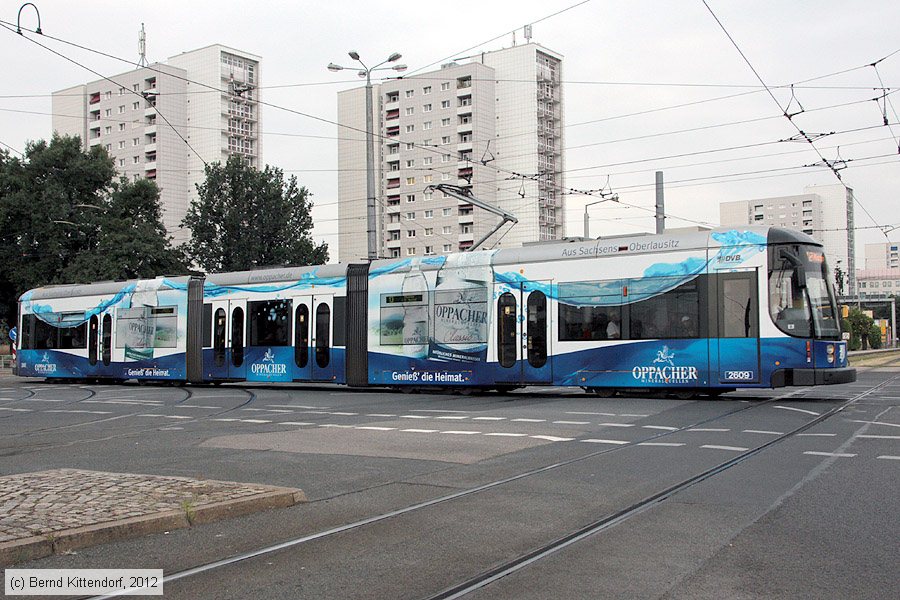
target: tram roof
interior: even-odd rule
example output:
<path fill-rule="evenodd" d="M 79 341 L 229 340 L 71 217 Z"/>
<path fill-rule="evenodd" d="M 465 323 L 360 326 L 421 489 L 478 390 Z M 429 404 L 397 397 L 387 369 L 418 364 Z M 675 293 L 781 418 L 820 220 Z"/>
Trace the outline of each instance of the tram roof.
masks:
<path fill-rule="evenodd" d="M 167 283 L 185 285 L 190 280 L 189 276 L 168 277 L 162 276 L 154 279 L 136 279 L 120 281 L 105 281 L 86 284 L 66 284 L 46 286 L 34 289 L 25 294 L 30 294 L 29 299 L 33 300 L 108 295 L 118 293 L 127 287 L 152 282 L 159 282 L 155 289 L 160 290 L 176 289 Z"/>
<path fill-rule="evenodd" d="M 331 264 L 329 265 L 319 265 L 296 267 L 263 268 L 254 270 L 225 273 L 215 273 L 206 275 L 206 282 L 214 285 L 227 286 L 258 284 L 273 282 L 294 281 L 313 276 L 320 278 L 342 277 L 346 275 L 346 264 Z"/>

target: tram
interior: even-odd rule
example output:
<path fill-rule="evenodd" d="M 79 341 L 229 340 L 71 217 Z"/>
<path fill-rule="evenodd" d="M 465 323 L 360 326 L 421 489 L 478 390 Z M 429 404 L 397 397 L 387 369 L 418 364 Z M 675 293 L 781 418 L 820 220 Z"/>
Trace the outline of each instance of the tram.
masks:
<path fill-rule="evenodd" d="M 195 383 L 252 382 L 320 382 L 404 389 L 508 390 L 529 385 L 574 386 L 604 397 L 619 391 L 665 391 L 685 398 L 700 393 L 714 395 L 736 389 L 854 382 L 857 373 L 849 365 L 823 245 L 799 232 L 775 228 L 744 228 L 591 240 L 434 256 L 387 259 L 360 264 L 276 268 L 198 276 L 43 287 L 26 292 L 19 300 L 17 372 L 19 376 L 117 382 L 121 381 Z"/>

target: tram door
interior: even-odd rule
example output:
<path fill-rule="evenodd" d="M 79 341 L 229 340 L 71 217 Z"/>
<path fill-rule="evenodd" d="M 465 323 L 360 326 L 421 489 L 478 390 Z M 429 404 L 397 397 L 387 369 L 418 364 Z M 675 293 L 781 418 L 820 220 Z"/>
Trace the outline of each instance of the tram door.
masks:
<path fill-rule="evenodd" d="M 536 282 L 524 281 L 515 286 L 495 286 L 494 329 L 498 367 L 496 380 L 500 383 L 545 383 L 552 381 L 550 338 L 549 299 L 544 290 L 549 290 L 551 282 Z"/>
<path fill-rule="evenodd" d="M 723 273 L 717 274 L 718 350 L 718 383 L 759 383 L 760 377 L 759 303 L 757 280 L 757 270 L 752 271 Z"/>
<path fill-rule="evenodd" d="M 216 300 L 212 302 L 213 320 L 212 327 L 213 341 L 213 360 L 210 371 L 214 377 L 233 379 L 246 379 L 245 349 L 246 345 L 246 300 Z"/>
<path fill-rule="evenodd" d="M 309 298 L 310 314 L 310 347 L 309 359 L 311 379 L 321 381 L 333 381 L 335 374 L 333 351 L 333 296 L 313 296 Z"/>

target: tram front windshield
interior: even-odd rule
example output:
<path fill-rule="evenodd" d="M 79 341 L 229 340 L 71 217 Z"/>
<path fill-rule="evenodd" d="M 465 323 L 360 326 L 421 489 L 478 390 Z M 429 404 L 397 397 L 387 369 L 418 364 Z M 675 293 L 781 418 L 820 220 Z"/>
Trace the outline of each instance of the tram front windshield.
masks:
<path fill-rule="evenodd" d="M 841 335 L 837 309 L 828 268 L 821 247 L 801 244 L 769 246 L 769 303 L 770 313 L 777 327 L 791 336 L 824 339 L 840 339 Z"/>

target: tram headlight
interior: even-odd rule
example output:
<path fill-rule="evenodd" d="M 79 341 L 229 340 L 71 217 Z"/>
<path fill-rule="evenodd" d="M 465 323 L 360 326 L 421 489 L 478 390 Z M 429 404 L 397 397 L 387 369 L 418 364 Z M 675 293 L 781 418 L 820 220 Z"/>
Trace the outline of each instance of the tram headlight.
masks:
<path fill-rule="evenodd" d="M 828 344 L 826 348 L 827 354 L 827 362 L 829 363 L 833 363 L 835 359 L 835 348 L 834 344 Z"/>

